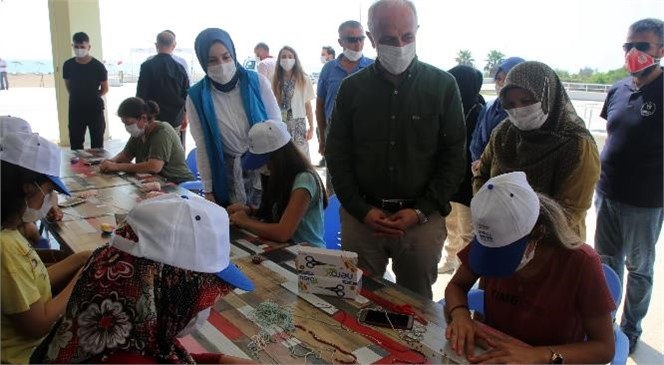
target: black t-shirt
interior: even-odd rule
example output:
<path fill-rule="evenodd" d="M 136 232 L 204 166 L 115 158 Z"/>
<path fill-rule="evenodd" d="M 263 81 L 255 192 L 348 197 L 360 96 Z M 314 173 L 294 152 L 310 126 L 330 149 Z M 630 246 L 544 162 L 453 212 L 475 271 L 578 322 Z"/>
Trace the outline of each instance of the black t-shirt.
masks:
<path fill-rule="evenodd" d="M 657 79 L 637 91 L 633 88 L 632 76 L 617 82 L 610 90 L 600 116 L 607 120 L 607 140 L 601 155 L 601 175 L 596 189 L 609 198 L 622 203 L 644 208 L 659 208 L 663 206 L 664 180 L 663 116 L 664 82 L 661 74 Z"/>
<path fill-rule="evenodd" d="M 99 94 L 101 83 L 107 80 L 107 71 L 102 63 L 94 58 L 89 62 L 85 64 L 78 63 L 75 58 L 71 58 L 64 63 L 63 68 L 63 78 L 69 81 L 70 106 L 95 106 L 103 109 L 103 101 Z"/>

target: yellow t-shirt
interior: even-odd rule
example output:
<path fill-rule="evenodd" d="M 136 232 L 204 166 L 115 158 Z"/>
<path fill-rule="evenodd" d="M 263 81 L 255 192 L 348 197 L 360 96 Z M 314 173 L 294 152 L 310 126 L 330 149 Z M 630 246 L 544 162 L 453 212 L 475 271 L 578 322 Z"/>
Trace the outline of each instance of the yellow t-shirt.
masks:
<path fill-rule="evenodd" d="M 1 309 L 2 314 L 0 327 L 1 333 L 1 362 L 6 363 L 27 363 L 33 348 L 39 344 L 42 339 L 34 339 L 23 336 L 16 329 L 13 322 L 5 315 L 21 313 L 29 310 L 30 306 L 40 300 L 47 302 L 52 298 L 50 282 L 47 270 L 40 258 L 24 237 L 17 230 L 3 229 L 0 233 L 0 257 L 1 275 L 0 279 Z"/>

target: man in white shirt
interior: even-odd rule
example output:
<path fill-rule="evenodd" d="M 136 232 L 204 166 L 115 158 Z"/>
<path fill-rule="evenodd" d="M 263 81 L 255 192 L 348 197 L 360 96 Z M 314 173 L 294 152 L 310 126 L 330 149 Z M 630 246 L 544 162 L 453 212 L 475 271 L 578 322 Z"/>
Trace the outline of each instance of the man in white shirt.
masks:
<path fill-rule="evenodd" d="M 267 44 L 262 42 L 255 45 L 254 52 L 257 58 L 261 59 L 257 67 L 257 71 L 267 77 L 269 81 L 272 81 L 276 64 L 276 59 L 270 55 L 269 48 Z"/>

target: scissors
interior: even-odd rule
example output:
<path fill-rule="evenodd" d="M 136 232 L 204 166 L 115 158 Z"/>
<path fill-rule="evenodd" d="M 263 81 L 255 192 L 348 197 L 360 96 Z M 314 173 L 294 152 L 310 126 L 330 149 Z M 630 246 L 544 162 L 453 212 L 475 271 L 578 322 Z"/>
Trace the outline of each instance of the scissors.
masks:
<path fill-rule="evenodd" d="M 306 267 L 310 268 L 314 268 L 315 266 L 322 265 L 327 265 L 326 263 L 318 261 L 311 256 L 306 256 L 305 259 L 306 263 L 305 264 Z"/>
<path fill-rule="evenodd" d="M 345 297 L 344 285 L 338 284 L 337 286 L 333 287 L 325 287 L 325 289 L 327 289 L 335 293 L 339 297 Z"/>

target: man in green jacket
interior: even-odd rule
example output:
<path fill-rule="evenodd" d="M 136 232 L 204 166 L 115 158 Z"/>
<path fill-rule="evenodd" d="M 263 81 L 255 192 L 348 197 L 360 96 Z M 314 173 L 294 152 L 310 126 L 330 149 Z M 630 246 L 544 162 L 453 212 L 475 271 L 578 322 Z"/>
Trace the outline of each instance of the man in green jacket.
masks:
<path fill-rule="evenodd" d="M 378 54 L 377 62 L 345 79 L 338 93 L 325 155 L 335 189 L 341 203 L 341 233 L 342 249 L 359 253 L 360 266 L 381 277 L 391 256 L 397 283 L 431 299 L 431 287 L 437 277 L 437 268 L 446 234 L 443 217 L 450 212 L 449 200 L 463 180 L 466 162 L 465 125 L 460 96 L 454 78 L 445 72 L 416 59 L 417 14 L 413 2 L 406 0 L 380 0 L 369 8 L 369 31 L 367 35 Z"/>

